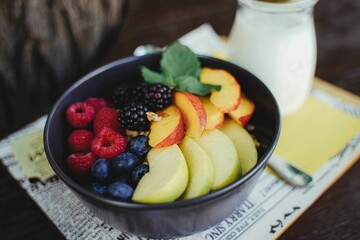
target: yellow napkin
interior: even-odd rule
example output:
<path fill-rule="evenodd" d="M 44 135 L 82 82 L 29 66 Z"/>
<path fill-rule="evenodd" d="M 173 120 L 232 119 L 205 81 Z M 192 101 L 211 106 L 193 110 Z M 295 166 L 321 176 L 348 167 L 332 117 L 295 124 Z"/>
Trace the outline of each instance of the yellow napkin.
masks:
<path fill-rule="evenodd" d="M 360 132 L 360 119 L 350 115 L 323 102 L 310 96 L 302 108 L 296 113 L 283 119 L 281 132 L 278 144 L 275 150 L 275 153 L 285 158 L 296 166 L 311 174 L 317 171 L 325 162 L 338 153 L 344 148 L 350 139 Z"/>

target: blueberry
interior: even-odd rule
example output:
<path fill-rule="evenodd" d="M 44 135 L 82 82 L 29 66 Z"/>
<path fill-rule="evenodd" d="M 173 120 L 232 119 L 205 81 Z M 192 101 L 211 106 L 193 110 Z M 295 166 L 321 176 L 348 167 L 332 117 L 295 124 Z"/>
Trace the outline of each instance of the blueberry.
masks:
<path fill-rule="evenodd" d="M 107 190 L 107 194 L 110 196 L 121 199 L 122 200 L 126 200 L 124 201 L 130 200 L 133 194 L 134 190 L 132 187 L 125 183 L 118 181 L 116 181 L 108 186 Z"/>
<path fill-rule="evenodd" d="M 106 193 L 107 189 L 107 185 L 100 183 L 92 183 L 90 187 L 90 190 L 95 193 L 102 195 L 104 195 Z"/>
<path fill-rule="evenodd" d="M 132 138 L 128 143 L 128 151 L 140 157 L 144 156 L 148 153 L 151 148 L 149 145 L 148 141 L 149 141 L 148 137 L 144 135 L 139 135 L 137 136 Z"/>
<path fill-rule="evenodd" d="M 146 164 L 141 164 L 135 168 L 132 173 L 131 178 L 133 183 L 136 184 L 138 183 L 143 176 L 144 175 L 148 172 L 149 172 L 149 166 Z"/>
<path fill-rule="evenodd" d="M 99 158 L 93 165 L 91 170 L 93 178 L 100 182 L 105 182 L 110 180 L 111 178 L 111 165 L 109 160 L 103 158 Z"/>
<path fill-rule="evenodd" d="M 140 159 L 135 155 L 129 152 L 125 152 L 127 153 L 123 153 L 115 157 L 112 162 L 114 171 L 119 174 L 125 175 L 123 174 L 129 174 L 137 165 L 141 163 Z"/>

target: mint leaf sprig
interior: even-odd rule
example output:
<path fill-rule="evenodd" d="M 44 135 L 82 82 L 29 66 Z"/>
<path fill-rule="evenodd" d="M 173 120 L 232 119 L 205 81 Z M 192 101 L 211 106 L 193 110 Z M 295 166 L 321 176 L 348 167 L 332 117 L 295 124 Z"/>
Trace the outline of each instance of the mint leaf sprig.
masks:
<path fill-rule="evenodd" d="M 200 62 L 195 54 L 187 47 L 176 41 L 165 49 L 160 62 L 161 72 L 159 73 L 152 70 L 146 67 L 141 67 L 141 72 L 145 82 L 152 84 L 159 83 L 176 90 L 193 93 L 200 96 L 204 96 L 208 94 L 213 90 L 219 91 L 221 87 L 217 85 L 203 84 L 199 81 L 201 66 Z"/>

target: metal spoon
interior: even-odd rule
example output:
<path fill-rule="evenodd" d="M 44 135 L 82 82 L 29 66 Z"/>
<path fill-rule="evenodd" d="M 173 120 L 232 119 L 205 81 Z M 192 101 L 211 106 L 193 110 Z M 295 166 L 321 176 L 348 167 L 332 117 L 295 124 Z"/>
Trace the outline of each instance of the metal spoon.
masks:
<path fill-rule="evenodd" d="M 153 53 L 158 52 L 162 50 L 161 48 L 154 45 L 148 44 L 144 45 L 141 45 L 136 48 L 133 53 L 134 56 L 142 56 L 144 55 Z"/>
<path fill-rule="evenodd" d="M 311 181 L 312 183 L 312 177 L 308 174 L 303 171 L 290 163 L 283 158 L 275 154 L 273 154 L 270 159 L 268 163 L 268 166 L 274 171 L 284 180 L 290 184 L 295 187 L 303 187 L 307 186 Z"/>

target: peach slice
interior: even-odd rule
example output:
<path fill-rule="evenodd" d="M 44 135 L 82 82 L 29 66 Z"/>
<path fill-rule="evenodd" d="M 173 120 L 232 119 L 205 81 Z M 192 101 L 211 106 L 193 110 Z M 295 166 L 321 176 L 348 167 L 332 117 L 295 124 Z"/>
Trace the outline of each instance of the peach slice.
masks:
<path fill-rule="evenodd" d="M 253 113 L 255 109 L 255 105 L 253 101 L 248 98 L 243 94 L 242 94 L 239 106 L 233 111 L 229 112 L 228 115 L 235 121 L 242 126 L 245 126 L 252 116 Z"/>
<path fill-rule="evenodd" d="M 206 120 L 207 118 L 205 129 L 208 130 L 221 127 L 224 121 L 224 113 L 222 112 L 217 108 L 211 102 L 208 97 L 200 97 L 200 99 L 202 103 L 206 113 Z"/>
<path fill-rule="evenodd" d="M 241 91 L 240 85 L 234 77 L 234 76 L 227 71 L 222 69 L 214 69 L 205 67 L 201 71 L 200 78 L 200 82 L 206 84 L 216 85 L 220 85 L 221 89 L 218 91 L 211 91 L 210 96 L 210 100 L 218 109 L 224 113 L 230 112 L 236 109 L 240 103 Z"/>
<path fill-rule="evenodd" d="M 202 135 L 206 125 L 206 113 L 204 108 L 201 102 L 199 97 L 191 93 L 185 92 L 175 92 L 173 97 L 174 103 L 180 110 L 185 123 L 186 131 L 186 135 L 193 137 L 198 137 Z"/>
<path fill-rule="evenodd" d="M 180 143 L 184 137 L 185 131 L 184 122 L 180 110 L 176 106 L 171 105 L 158 114 L 162 117 L 160 121 L 151 122 L 149 138 L 149 145 L 154 148 L 159 148 L 169 146 L 175 144 Z"/>

